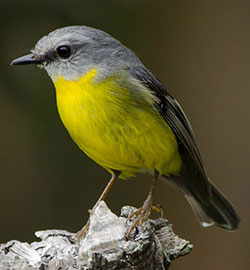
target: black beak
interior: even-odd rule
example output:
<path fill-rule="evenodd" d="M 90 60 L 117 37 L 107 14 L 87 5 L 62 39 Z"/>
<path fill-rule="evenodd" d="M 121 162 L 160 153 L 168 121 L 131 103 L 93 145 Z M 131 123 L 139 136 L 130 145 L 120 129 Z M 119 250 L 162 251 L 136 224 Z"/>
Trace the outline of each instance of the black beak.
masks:
<path fill-rule="evenodd" d="M 42 64 L 42 62 L 43 62 L 41 57 L 37 57 L 37 56 L 31 53 L 31 54 L 26 55 L 16 59 L 11 62 L 11 65 L 19 65 L 36 64 Z"/>

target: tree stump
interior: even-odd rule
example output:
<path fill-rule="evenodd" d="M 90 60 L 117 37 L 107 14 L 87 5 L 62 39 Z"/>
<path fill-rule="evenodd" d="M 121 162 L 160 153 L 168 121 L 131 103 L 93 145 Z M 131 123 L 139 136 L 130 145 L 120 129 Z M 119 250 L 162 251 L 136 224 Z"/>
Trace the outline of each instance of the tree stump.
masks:
<path fill-rule="evenodd" d="M 166 219 L 160 218 L 153 220 L 148 220 L 137 226 L 135 230 L 128 236 L 126 235 L 134 220 L 127 221 L 127 217 L 137 209 L 133 207 L 127 206 L 122 208 L 120 218 L 110 211 L 104 201 L 101 201 L 97 208 L 90 216 L 90 227 L 84 238 L 78 243 L 74 241 L 75 234 L 62 230 L 51 230 L 39 231 L 34 234 L 42 241 L 30 243 L 23 243 L 13 240 L 5 244 L 0 244 L 0 270 L 10 269 L 27 270 L 33 269 L 42 270 L 73 270 L 77 269 L 81 270 L 108 269 L 132 269 L 136 270 L 155 269 L 160 270 L 169 268 L 171 262 L 175 259 L 191 252 L 193 246 L 186 240 L 180 238 L 174 234 L 171 226 Z"/>

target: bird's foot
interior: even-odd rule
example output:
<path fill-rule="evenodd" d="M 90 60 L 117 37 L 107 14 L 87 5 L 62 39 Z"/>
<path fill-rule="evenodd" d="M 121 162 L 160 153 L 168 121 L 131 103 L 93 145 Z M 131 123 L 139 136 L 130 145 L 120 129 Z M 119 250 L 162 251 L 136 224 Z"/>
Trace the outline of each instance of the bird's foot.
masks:
<path fill-rule="evenodd" d="M 89 220 L 88 221 L 85 225 L 81 230 L 77 232 L 74 238 L 74 242 L 79 244 L 80 242 L 85 236 L 89 228 L 90 223 Z"/>
<path fill-rule="evenodd" d="M 74 242 L 76 243 L 77 241 L 78 245 L 83 238 L 84 238 L 89 228 L 90 224 L 90 220 L 87 221 L 87 222 L 81 230 L 77 232 L 74 238 Z M 93 215 L 94 211 L 90 209 L 88 210 L 89 214 L 89 215 Z"/>
<path fill-rule="evenodd" d="M 151 213 L 152 205 L 152 196 L 150 193 L 145 201 L 144 200 L 143 206 L 134 212 L 128 217 L 126 222 L 130 222 L 134 217 L 135 219 L 128 232 L 127 235 L 128 236 L 133 232 L 136 227 L 137 226 L 144 223 L 149 217 Z"/>
<path fill-rule="evenodd" d="M 156 212 L 159 213 L 161 218 L 163 218 L 164 209 L 163 208 L 160 204 L 156 204 L 158 205 L 152 205 L 151 209 Z"/>

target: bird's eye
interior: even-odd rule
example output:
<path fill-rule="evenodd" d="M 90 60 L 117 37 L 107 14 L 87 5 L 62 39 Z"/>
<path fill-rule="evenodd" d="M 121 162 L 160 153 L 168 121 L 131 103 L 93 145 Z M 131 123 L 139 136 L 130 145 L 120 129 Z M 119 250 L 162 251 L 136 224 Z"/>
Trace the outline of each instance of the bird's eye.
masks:
<path fill-rule="evenodd" d="M 57 54 L 62 58 L 66 58 L 65 59 L 69 58 L 69 57 L 71 54 L 71 50 L 69 46 L 63 45 L 64 46 L 59 46 L 56 50 Z"/>

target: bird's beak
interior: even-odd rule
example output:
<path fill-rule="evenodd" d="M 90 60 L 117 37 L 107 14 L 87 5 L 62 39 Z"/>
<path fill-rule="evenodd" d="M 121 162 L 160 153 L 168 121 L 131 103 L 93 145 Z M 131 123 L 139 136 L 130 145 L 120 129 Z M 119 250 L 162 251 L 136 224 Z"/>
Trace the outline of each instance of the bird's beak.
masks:
<path fill-rule="evenodd" d="M 11 62 L 11 65 L 19 65 L 36 64 L 42 64 L 43 60 L 42 58 L 31 53 L 31 54 L 26 55 L 16 59 Z"/>

